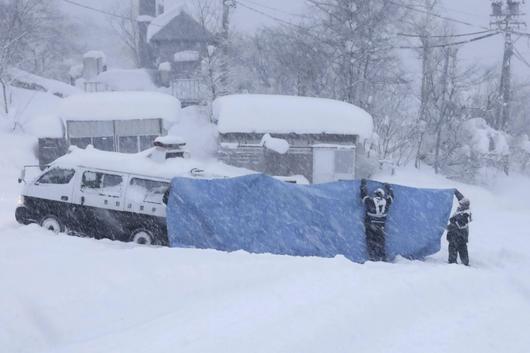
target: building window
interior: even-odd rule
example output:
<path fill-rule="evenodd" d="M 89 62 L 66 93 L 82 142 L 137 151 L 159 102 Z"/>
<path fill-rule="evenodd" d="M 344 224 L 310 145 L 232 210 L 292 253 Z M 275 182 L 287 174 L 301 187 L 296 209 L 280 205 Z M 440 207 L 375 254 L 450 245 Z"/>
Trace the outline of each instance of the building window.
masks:
<path fill-rule="evenodd" d="M 135 153 L 139 152 L 138 145 L 138 140 L 137 136 L 120 136 L 119 139 L 119 152 L 124 153 Z"/>
<path fill-rule="evenodd" d="M 149 135 L 145 136 L 141 136 L 139 137 L 140 141 L 140 151 L 143 151 L 152 147 L 155 140 L 158 136 L 154 135 Z"/>
<path fill-rule="evenodd" d="M 93 140 L 93 144 L 94 148 L 104 151 L 115 151 L 114 142 L 114 138 L 112 137 L 94 137 Z"/>

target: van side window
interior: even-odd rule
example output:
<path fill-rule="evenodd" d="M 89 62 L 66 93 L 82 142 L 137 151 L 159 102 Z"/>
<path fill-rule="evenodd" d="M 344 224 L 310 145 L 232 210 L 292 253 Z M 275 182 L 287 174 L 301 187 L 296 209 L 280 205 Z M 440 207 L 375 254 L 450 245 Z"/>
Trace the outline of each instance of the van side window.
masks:
<path fill-rule="evenodd" d="M 158 204 L 162 204 L 163 196 L 169 187 L 169 183 L 165 182 L 138 178 L 132 178 L 130 182 L 130 186 L 128 190 L 128 195 L 130 199 L 136 202 L 145 202 Z"/>
<path fill-rule="evenodd" d="M 120 196 L 123 179 L 123 177 L 119 175 L 109 174 L 98 172 L 87 171 L 83 174 L 81 187 L 82 191 L 89 193 L 94 193 L 102 195 L 115 196 Z"/>
<path fill-rule="evenodd" d="M 37 182 L 43 184 L 68 184 L 71 180 L 75 174 L 75 170 L 71 169 L 53 168 L 38 179 Z"/>

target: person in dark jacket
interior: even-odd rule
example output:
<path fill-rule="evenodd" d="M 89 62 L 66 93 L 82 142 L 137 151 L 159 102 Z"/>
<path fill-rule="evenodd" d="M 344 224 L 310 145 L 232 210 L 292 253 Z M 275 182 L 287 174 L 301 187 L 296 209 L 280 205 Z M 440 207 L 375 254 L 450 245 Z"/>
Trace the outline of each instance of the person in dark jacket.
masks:
<path fill-rule="evenodd" d="M 389 184 L 384 184 L 384 188 L 378 188 L 370 197 L 367 190 L 366 179 L 361 179 L 361 198 L 365 208 L 365 217 L 364 221 L 369 261 L 386 261 L 385 240 L 385 227 L 388 211 L 393 201 L 393 192 Z"/>
<path fill-rule="evenodd" d="M 448 227 L 447 235 L 449 255 L 448 261 L 450 264 L 457 263 L 457 257 L 460 256 L 460 260 L 464 265 L 469 266 L 469 258 L 467 245 L 469 236 L 469 224 L 472 220 L 472 216 L 470 210 L 470 201 L 456 189 L 455 194 L 459 202 L 459 205 L 456 212 L 450 219 Z"/>

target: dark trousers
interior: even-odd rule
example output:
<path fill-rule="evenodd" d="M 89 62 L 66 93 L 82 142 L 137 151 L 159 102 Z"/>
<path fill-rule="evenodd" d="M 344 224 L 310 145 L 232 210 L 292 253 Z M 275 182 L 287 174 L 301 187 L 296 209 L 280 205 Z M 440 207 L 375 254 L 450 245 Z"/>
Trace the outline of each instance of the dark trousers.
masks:
<path fill-rule="evenodd" d="M 469 258 L 468 254 L 467 243 L 465 240 L 457 238 L 449 242 L 449 246 L 448 248 L 449 252 L 449 256 L 448 263 L 457 263 L 457 256 L 459 255 L 462 263 L 467 266 L 469 265 Z"/>
<path fill-rule="evenodd" d="M 383 224 L 379 225 L 365 223 L 368 258 L 371 261 L 386 261 L 385 242 L 385 230 Z"/>

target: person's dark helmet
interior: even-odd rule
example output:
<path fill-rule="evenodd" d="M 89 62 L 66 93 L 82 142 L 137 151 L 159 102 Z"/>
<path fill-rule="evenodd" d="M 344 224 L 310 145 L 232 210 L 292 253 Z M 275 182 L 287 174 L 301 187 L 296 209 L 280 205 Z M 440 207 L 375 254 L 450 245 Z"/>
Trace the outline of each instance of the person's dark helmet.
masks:
<path fill-rule="evenodd" d="M 385 196 L 385 191 L 381 188 L 379 188 L 375 190 L 374 195 L 375 196 L 380 198 L 384 198 Z"/>
<path fill-rule="evenodd" d="M 459 201 L 459 208 L 463 210 L 469 209 L 470 207 L 470 203 L 469 199 L 465 198 Z"/>

